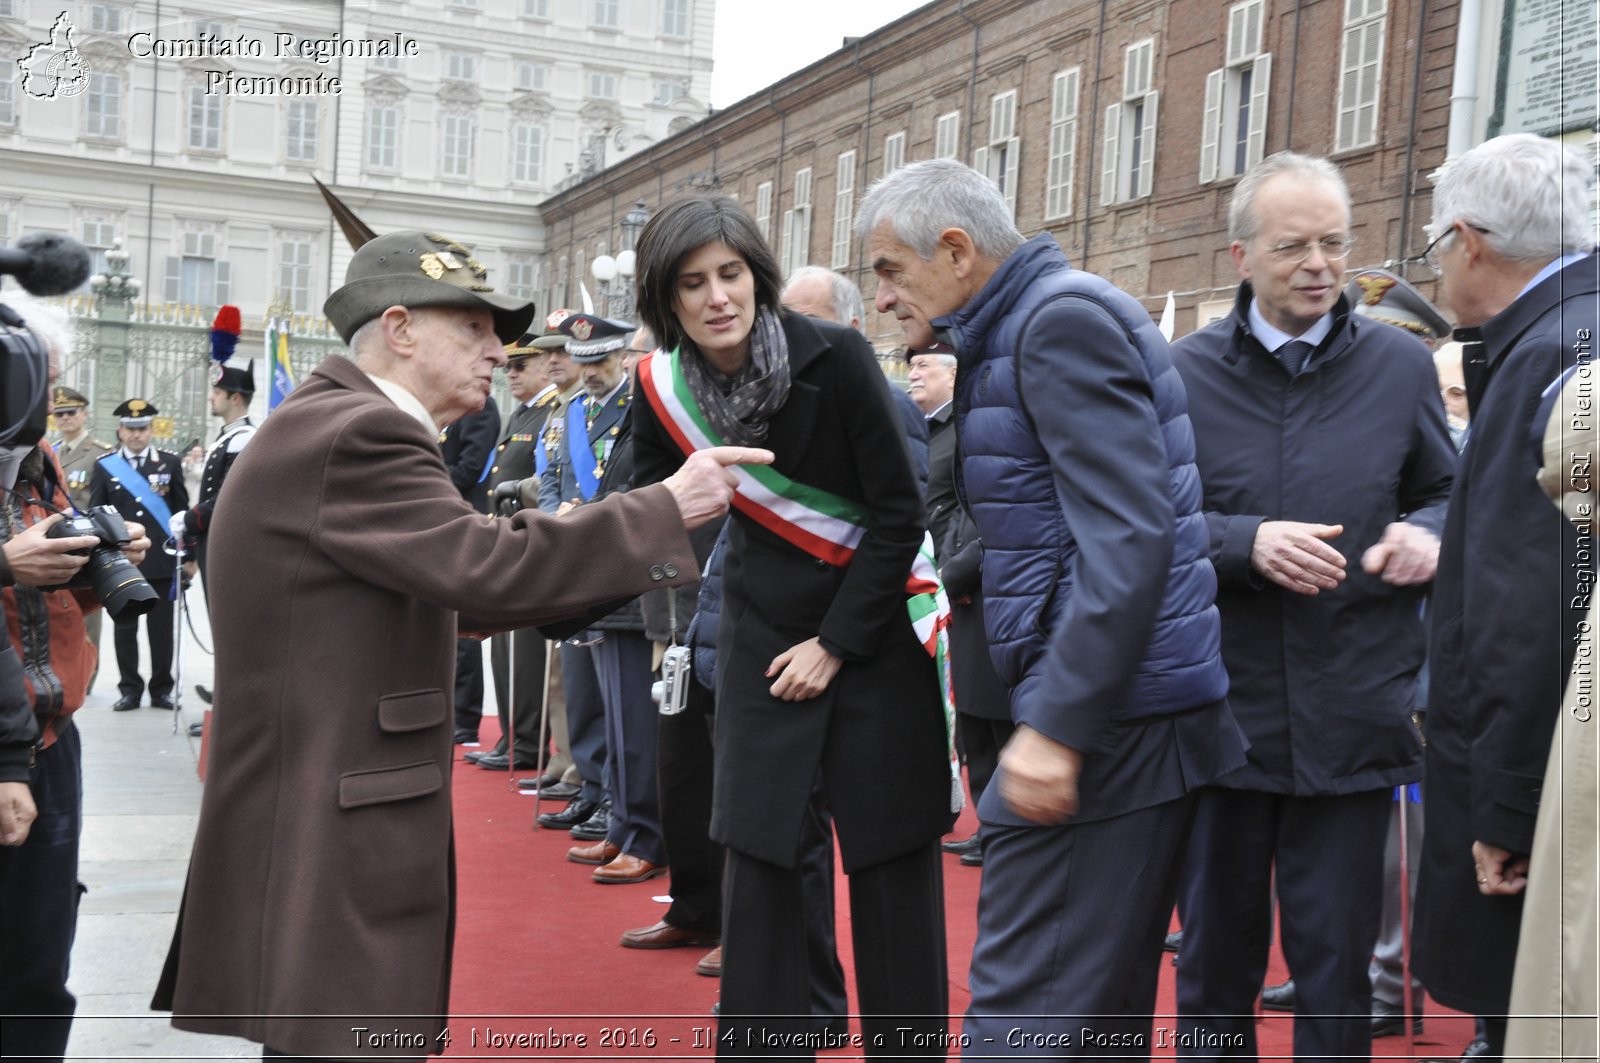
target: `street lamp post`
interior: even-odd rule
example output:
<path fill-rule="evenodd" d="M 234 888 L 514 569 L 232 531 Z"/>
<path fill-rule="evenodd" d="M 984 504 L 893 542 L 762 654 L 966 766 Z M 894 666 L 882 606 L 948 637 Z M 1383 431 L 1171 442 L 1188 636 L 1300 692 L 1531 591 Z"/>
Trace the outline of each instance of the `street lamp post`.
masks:
<path fill-rule="evenodd" d="M 89 280 L 96 311 L 96 358 L 92 407 L 96 414 L 90 428 L 102 434 L 112 431 L 115 422 L 113 412 L 130 393 L 128 375 L 130 325 L 129 321 L 133 300 L 140 294 L 141 284 L 127 269 L 130 256 L 119 240 L 106 253 L 106 272 L 93 275 Z"/>
<path fill-rule="evenodd" d="M 616 256 L 600 255 L 591 263 L 591 270 L 605 303 L 607 317 L 620 317 L 631 322 L 634 309 L 635 244 L 640 233 L 651 216 L 641 198 L 624 216 L 620 224 L 623 235 L 624 249 Z"/>

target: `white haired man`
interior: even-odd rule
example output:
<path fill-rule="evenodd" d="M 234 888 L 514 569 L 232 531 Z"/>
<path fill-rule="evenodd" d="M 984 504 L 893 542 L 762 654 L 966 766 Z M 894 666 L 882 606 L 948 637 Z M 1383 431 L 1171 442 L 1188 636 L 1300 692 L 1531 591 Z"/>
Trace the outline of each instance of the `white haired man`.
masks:
<path fill-rule="evenodd" d="M 1535 417 L 1541 394 L 1571 365 L 1588 366 L 1600 323 L 1600 259 L 1593 255 L 1593 167 L 1574 151 L 1540 137 L 1516 133 L 1476 146 L 1446 168 L 1433 194 L 1432 240 L 1422 256 L 1442 277 L 1443 300 L 1460 326 L 1482 333 L 1481 355 L 1464 366 L 1472 426 L 1456 475 L 1432 599 L 1429 656 L 1432 672 L 1425 772 L 1426 832 L 1413 937 L 1417 971 L 1433 997 L 1450 1007 L 1487 1017 L 1489 1056 L 1501 1056 L 1528 864 L 1547 758 L 1593 581 L 1592 543 L 1544 499 L 1536 479 L 1544 424 Z"/>

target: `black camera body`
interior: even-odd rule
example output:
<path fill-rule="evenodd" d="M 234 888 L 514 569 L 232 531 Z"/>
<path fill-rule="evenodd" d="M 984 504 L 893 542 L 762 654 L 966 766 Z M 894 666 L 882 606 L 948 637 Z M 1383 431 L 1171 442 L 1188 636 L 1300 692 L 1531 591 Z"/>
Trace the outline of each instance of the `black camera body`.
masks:
<path fill-rule="evenodd" d="M 85 552 L 89 560 L 63 588 L 91 588 L 113 619 L 123 616 L 141 616 L 154 608 L 158 596 L 136 567 L 122 554 L 122 548 L 131 542 L 123 518 L 112 506 L 99 506 L 79 515 L 70 515 L 49 529 L 47 538 L 64 538 L 94 535 L 100 543 Z"/>

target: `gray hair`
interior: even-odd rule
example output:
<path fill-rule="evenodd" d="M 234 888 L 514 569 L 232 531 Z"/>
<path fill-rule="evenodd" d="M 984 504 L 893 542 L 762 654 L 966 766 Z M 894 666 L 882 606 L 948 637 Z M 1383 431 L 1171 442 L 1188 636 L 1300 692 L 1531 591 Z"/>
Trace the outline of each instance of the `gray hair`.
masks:
<path fill-rule="evenodd" d="M 865 308 L 863 298 L 858 287 L 847 278 L 832 270 L 816 265 L 806 265 L 795 270 L 790 276 L 784 288 L 785 294 L 797 284 L 809 280 L 819 279 L 827 283 L 835 321 L 848 327 L 854 320 L 858 329 L 865 323 Z"/>
<path fill-rule="evenodd" d="M 1596 241 L 1592 197 L 1594 170 L 1577 152 L 1556 141 L 1525 133 L 1500 136 L 1479 145 L 1445 167 L 1433 195 L 1433 219 L 1428 235 L 1434 238 L 1460 220 L 1485 231 L 1485 241 L 1495 253 L 1515 261 L 1548 261 L 1567 251 L 1587 251 Z"/>
<path fill-rule="evenodd" d="M 348 346 L 351 355 L 359 359 L 371 347 L 378 346 L 375 338 L 382 332 L 382 320 L 381 315 L 370 319 L 358 327 L 351 335 Z"/>
<path fill-rule="evenodd" d="M 986 177 L 966 165 L 951 159 L 931 159 L 909 164 L 875 181 L 860 204 L 855 228 L 859 237 L 866 239 L 884 222 L 889 223 L 896 239 L 912 249 L 924 262 L 932 258 L 941 233 L 950 227 L 965 230 L 980 256 L 1001 262 L 1024 243 L 999 188 Z"/>
<path fill-rule="evenodd" d="M 1279 175 L 1294 174 L 1307 178 L 1326 182 L 1337 192 L 1344 204 L 1347 224 L 1351 215 L 1351 196 L 1341 171 L 1335 164 L 1324 158 L 1285 151 L 1268 156 L 1247 171 L 1235 186 L 1230 203 L 1228 219 L 1230 240 L 1246 242 L 1255 237 L 1259 230 L 1259 219 L 1253 210 L 1254 200 L 1260 189 L 1267 181 Z"/>
<path fill-rule="evenodd" d="M 67 312 L 62 308 L 45 302 L 25 291 L 17 289 L 7 289 L 0 298 L 23 318 L 25 324 L 37 337 L 47 352 L 55 358 L 57 367 L 72 354 L 74 343 L 72 330 Z"/>

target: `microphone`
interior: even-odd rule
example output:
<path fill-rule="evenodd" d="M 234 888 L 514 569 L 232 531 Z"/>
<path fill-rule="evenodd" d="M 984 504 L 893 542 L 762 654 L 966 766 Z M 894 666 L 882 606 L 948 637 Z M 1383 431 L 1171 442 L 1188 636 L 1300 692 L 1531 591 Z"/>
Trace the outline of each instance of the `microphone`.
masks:
<path fill-rule="evenodd" d="M 68 293 L 80 287 L 89 276 L 92 262 L 88 251 L 79 241 L 57 234 L 37 233 L 24 236 L 9 248 L 0 248 L 0 273 L 12 274 L 25 290 L 36 296 L 49 296 Z"/>

